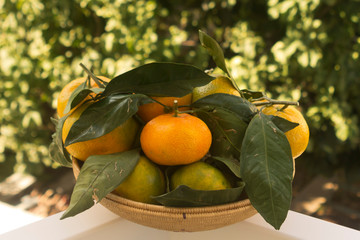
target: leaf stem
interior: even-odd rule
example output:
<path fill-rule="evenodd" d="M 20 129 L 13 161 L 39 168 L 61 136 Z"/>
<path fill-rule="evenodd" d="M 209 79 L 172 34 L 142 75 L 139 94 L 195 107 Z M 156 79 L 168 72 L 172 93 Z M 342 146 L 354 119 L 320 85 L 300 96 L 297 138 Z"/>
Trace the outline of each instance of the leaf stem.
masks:
<path fill-rule="evenodd" d="M 84 70 L 95 82 L 100 88 L 105 88 L 104 81 L 101 80 L 94 75 L 90 70 L 86 68 L 84 64 L 80 63 L 80 65 Z"/>
<path fill-rule="evenodd" d="M 153 100 L 154 102 L 159 104 L 163 106 L 164 108 L 164 112 L 167 113 L 171 113 L 172 111 L 172 107 L 170 107 L 152 98 L 151 97 L 152 102 Z"/>
<path fill-rule="evenodd" d="M 269 98 L 265 96 L 263 97 L 252 100 L 252 102 L 256 101 L 267 100 L 263 102 L 258 102 L 252 103 L 256 106 L 271 105 L 286 105 L 280 109 L 283 110 L 290 105 L 294 105 L 299 106 L 299 102 L 292 101 L 288 101 L 276 100 Z"/>
<path fill-rule="evenodd" d="M 193 113 L 196 111 L 192 110 L 187 110 L 183 111 L 178 111 L 178 113 Z"/>

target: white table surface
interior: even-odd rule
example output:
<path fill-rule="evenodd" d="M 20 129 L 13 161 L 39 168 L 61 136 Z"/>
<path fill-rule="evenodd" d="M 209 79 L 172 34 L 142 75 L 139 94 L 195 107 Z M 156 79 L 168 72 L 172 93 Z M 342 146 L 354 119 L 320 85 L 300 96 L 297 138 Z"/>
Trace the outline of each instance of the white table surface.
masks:
<path fill-rule="evenodd" d="M 8 204 L 1 202 L 0 203 L 0 235 L 11 230 L 15 229 L 40 220 L 43 218 L 21 210 L 14 207 Z"/>
<path fill-rule="evenodd" d="M 73 240 L 77 239 L 96 240 L 102 239 L 107 240 L 115 239 L 138 240 L 149 239 L 160 240 L 167 239 L 176 240 L 181 239 L 192 240 L 196 239 L 205 240 L 219 239 L 224 240 L 240 239 L 259 240 L 264 239 L 268 240 L 297 239 L 312 239 L 360 240 L 360 231 L 359 231 L 291 211 L 290 210 L 286 220 L 279 231 L 275 230 L 258 214 L 244 221 L 218 229 L 209 231 L 189 233 L 181 232 L 172 232 L 154 229 L 133 223 L 119 217 L 108 210 L 99 204 L 90 209 L 74 217 L 63 220 L 59 220 L 62 213 L 57 214 L 22 227 L 0 235 L 1 240 L 25 239 L 30 240 L 55 239 L 68 239 Z"/>

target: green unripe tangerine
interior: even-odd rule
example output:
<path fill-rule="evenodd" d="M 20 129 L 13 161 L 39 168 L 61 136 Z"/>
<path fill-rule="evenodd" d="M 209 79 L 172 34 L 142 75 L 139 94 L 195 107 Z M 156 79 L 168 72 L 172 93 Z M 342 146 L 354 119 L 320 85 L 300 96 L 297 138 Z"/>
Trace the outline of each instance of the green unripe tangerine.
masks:
<path fill-rule="evenodd" d="M 172 175 L 170 179 L 170 189 L 173 190 L 180 185 L 185 185 L 193 189 L 198 190 L 219 190 L 231 188 L 231 184 L 229 181 L 221 171 L 211 165 L 201 161 L 200 161 L 178 168 Z"/>
<path fill-rule="evenodd" d="M 165 193 L 166 189 L 166 184 L 164 176 L 161 170 L 153 163 L 147 158 L 143 156 L 141 156 L 138 162 L 133 171 L 114 191 L 117 194 L 122 197 L 135 201 L 146 203 L 154 203 L 156 202 L 150 197 L 160 195 Z"/>

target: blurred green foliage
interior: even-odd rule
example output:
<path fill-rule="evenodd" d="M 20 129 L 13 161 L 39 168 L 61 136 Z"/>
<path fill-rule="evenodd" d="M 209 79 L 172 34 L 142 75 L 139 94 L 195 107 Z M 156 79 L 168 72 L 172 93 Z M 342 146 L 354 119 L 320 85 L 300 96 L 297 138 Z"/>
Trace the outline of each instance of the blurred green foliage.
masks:
<path fill-rule="evenodd" d="M 19 0 L 0 0 L 0 176 L 10 174 L 13 170 L 41 174 L 44 167 L 55 166 L 48 157 L 48 148 L 54 128 L 49 118 L 55 116 L 56 98 L 62 87 L 71 80 L 84 75 L 79 63 L 94 67 L 94 72 L 111 78 L 132 68 L 151 61 L 169 61 L 193 64 L 203 69 L 215 67 L 213 62 L 199 43 L 197 30 L 201 29 L 216 39 L 224 50 L 232 74 L 241 88 L 265 91 L 274 98 L 299 101 L 311 129 L 311 140 L 307 152 L 297 161 L 305 163 L 311 173 L 333 174 L 337 169 L 345 169 L 350 177 L 359 175 L 360 133 L 359 127 L 360 105 L 359 53 L 360 45 L 360 2 L 355 0 L 350 1 L 332 0 L 258 0 L 254 1 L 216 0 L 197 1 L 193 0 L 136 0 L 65 0 L 61 1 Z"/>

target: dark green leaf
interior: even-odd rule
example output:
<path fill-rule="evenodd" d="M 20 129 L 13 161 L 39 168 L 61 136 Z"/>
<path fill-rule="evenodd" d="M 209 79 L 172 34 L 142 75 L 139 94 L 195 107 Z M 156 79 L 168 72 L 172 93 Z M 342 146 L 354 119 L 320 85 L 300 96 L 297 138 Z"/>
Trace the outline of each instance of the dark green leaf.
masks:
<path fill-rule="evenodd" d="M 253 116 L 258 111 L 256 107 L 252 104 L 246 100 L 237 96 L 232 95 L 223 93 L 216 93 L 211 95 L 210 95 L 200 99 L 193 103 L 192 106 L 193 108 L 212 109 L 219 108 L 226 109 L 234 113 L 244 121 L 244 122 L 249 123 Z"/>
<path fill-rule="evenodd" d="M 242 94 L 241 90 L 239 88 L 233 78 L 229 70 L 227 69 L 223 51 L 218 43 L 211 37 L 204 32 L 200 30 L 199 31 L 199 37 L 201 44 L 208 52 L 212 57 L 217 66 L 221 69 L 227 74 L 231 81 L 233 86 Z"/>
<path fill-rule="evenodd" d="M 247 99 L 256 99 L 264 97 L 265 95 L 264 93 L 259 91 L 255 91 L 244 89 L 242 89 L 241 92 L 242 92 L 244 97 Z"/>
<path fill-rule="evenodd" d="M 108 155 L 97 155 L 91 156 L 84 162 L 74 188 L 71 198 L 70 205 L 61 218 L 62 219 L 73 216 L 88 209 L 94 205 L 94 201 L 97 203 L 109 193 L 115 189 L 134 169 L 140 157 L 140 149 L 135 149 L 125 152 Z"/>
<path fill-rule="evenodd" d="M 221 190 L 203 191 L 205 190 L 195 190 L 183 185 L 178 186 L 177 188 L 172 191 L 162 195 L 153 198 L 160 203 L 165 206 L 174 207 L 196 207 L 217 205 L 229 203 L 238 201 L 245 185 L 241 183 L 239 187 Z"/>
<path fill-rule="evenodd" d="M 178 166 L 168 166 L 165 170 L 165 172 L 164 170 L 167 185 L 166 188 L 166 192 L 170 192 L 171 191 L 170 188 L 170 180 L 171 176 L 178 168 Z"/>
<path fill-rule="evenodd" d="M 299 123 L 292 122 L 280 117 L 271 115 L 272 118 L 271 119 L 274 124 L 282 131 L 285 133 L 286 132 L 290 130 L 291 130 L 299 125 Z"/>
<path fill-rule="evenodd" d="M 72 166 L 72 162 L 70 156 L 64 147 L 62 139 L 62 127 L 66 118 L 67 117 L 62 117 L 64 118 L 57 119 L 51 118 L 52 122 L 54 123 L 56 127 L 56 131 L 52 136 L 53 141 L 52 142 L 49 147 L 49 152 L 51 159 L 63 166 L 71 168 Z"/>
<path fill-rule="evenodd" d="M 104 91 L 104 88 L 86 88 L 86 86 L 85 82 L 84 82 L 75 89 L 70 96 L 66 106 L 63 114 L 66 114 L 79 104 L 91 93 L 99 94 L 100 93 Z"/>
<path fill-rule="evenodd" d="M 65 115 L 74 107 L 81 102 L 80 100 L 76 105 L 77 100 L 75 102 L 74 99 L 82 90 L 86 90 L 88 89 L 87 84 L 88 80 L 84 80 L 84 82 L 79 85 L 71 94 L 69 98 L 66 106 L 63 113 Z M 88 95 L 84 96 L 82 97 L 84 98 Z M 73 101 L 74 101 L 74 103 L 72 103 Z"/>
<path fill-rule="evenodd" d="M 226 66 L 224 55 L 223 51 L 219 44 L 214 39 L 204 32 L 200 30 L 199 31 L 199 37 L 201 44 L 208 52 L 212 57 L 217 66 L 221 69 L 226 73 L 227 73 L 230 78 L 232 78 Z"/>
<path fill-rule="evenodd" d="M 136 113 L 138 109 L 138 106 L 153 101 L 145 95 L 139 94 L 120 94 L 118 95 L 110 95 L 91 105 L 83 112 L 78 120 L 73 124 L 65 141 L 65 147 L 73 143 L 89 140 L 102 136 L 110 132 L 114 129 L 122 124 Z"/>
<path fill-rule="evenodd" d="M 240 171 L 240 161 L 234 158 L 230 157 L 226 157 L 212 156 L 211 158 L 216 160 L 217 161 L 221 162 L 227 166 L 236 177 L 241 178 Z"/>
<path fill-rule="evenodd" d="M 268 223 L 270 223 L 275 229 L 279 229 L 286 217 L 290 206 L 292 195 L 292 182 L 293 164 L 290 146 L 284 133 L 271 121 L 271 117 L 259 112 L 251 121 L 246 132 L 242 146 L 242 151 L 240 163 L 241 176 L 246 185 L 245 190 L 252 204 Z"/>
<path fill-rule="evenodd" d="M 241 146 L 242 142 L 247 126 L 248 125 L 235 115 L 227 110 L 222 109 L 218 109 L 215 111 L 197 111 L 196 116 L 203 120 L 207 125 L 211 131 L 212 135 L 212 142 L 210 150 L 210 154 L 213 156 L 221 156 L 227 158 L 235 158 L 239 159 L 241 150 Z"/>
<path fill-rule="evenodd" d="M 144 65 L 122 74 L 116 77 L 110 81 L 104 91 L 104 95 L 109 95 L 115 93 L 139 93 L 151 96 L 165 96 L 182 97 L 192 92 L 193 88 L 207 84 L 215 78 L 208 75 L 201 70 L 191 65 L 172 63 L 153 63 Z"/>
<path fill-rule="evenodd" d="M 193 103 L 192 107 L 196 111 L 196 115 L 206 123 L 211 130 L 213 139 L 210 151 L 212 156 L 219 156 L 227 158 L 232 158 L 239 159 L 241 150 L 241 146 L 248 123 L 256 111 L 255 107 L 247 101 L 239 97 L 226 94 L 221 94 L 212 94 Z"/>

